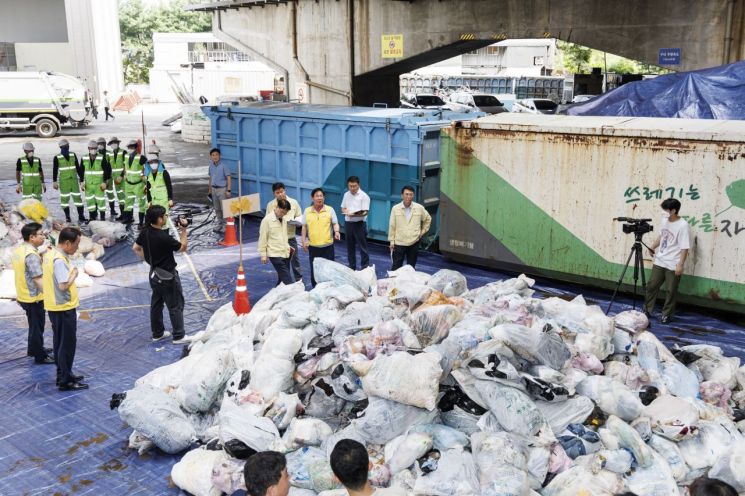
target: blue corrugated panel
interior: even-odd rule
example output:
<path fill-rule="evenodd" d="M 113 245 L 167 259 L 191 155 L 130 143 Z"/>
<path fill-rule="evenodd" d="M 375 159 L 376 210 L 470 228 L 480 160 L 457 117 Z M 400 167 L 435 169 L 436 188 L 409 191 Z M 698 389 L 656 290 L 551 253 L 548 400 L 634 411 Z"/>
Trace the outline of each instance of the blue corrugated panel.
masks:
<path fill-rule="evenodd" d="M 386 241 L 390 208 L 400 200 L 400 190 L 405 185 L 412 185 L 416 191 L 416 200 L 427 207 L 434 219 L 431 236 L 437 232 L 439 193 L 439 130 L 454 120 L 472 119 L 484 115 L 480 113 L 460 114 L 446 111 L 330 106 L 262 102 L 238 106 L 207 106 L 202 108 L 212 121 L 212 143 L 221 149 L 222 157 L 237 178 L 237 162 L 241 160 L 243 194 L 260 193 L 263 206 L 273 197 L 271 186 L 278 181 L 285 184 L 288 194 L 305 207 L 311 205 L 310 192 L 317 187 L 323 187 L 327 194 L 326 202 L 340 213 L 340 204 L 346 188 L 346 178 L 351 175 L 360 176 L 362 189 L 372 198 L 368 220 L 369 238 Z"/>

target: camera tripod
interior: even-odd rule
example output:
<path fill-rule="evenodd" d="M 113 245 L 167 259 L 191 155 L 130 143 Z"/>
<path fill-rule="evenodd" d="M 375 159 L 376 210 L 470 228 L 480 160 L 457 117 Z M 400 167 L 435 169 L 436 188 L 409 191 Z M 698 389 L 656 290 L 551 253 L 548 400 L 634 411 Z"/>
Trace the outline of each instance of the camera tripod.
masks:
<path fill-rule="evenodd" d="M 634 259 L 633 276 L 634 285 L 632 301 L 632 308 L 636 310 L 636 305 L 637 289 L 639 277 L 641 277 L 642 290 L 646 292 L 646 280 L 643 261 L 643 246 L 647 247 L 642 241 L 643 233 L 634 232 L 635 240 L 628 257 L 625 265 L 612 296 L 605 314 L 609 313 L 621 286 L 632 259 Z"/>

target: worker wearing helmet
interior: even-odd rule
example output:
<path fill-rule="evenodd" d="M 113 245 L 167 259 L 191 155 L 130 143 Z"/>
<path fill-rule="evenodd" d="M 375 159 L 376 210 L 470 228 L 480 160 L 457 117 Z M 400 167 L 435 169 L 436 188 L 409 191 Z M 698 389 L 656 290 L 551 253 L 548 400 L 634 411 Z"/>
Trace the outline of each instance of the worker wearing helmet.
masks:
<path fill-rule="evenodd" d="M 86 193 L 86 200 L 90 216 L 90 220 L 105 220 L 106 203 L 105 198 L 106 184 L 111 176 L 111 169 L 109 164 L 104 155 L 98 153 L 98 145 L 96 141 L 91 140 L 88 144 L 88 154 L 82 158 L 81 164 L 84 175 L 84 190 Z"/>
<path fill-rule="evenodd" d="M 172 185 L 169 173 L 156 153 L 149 152 L 147 156 L 148 163 L 145 167 L 146 186 L 148 206 L 159 205 L 165 208 L 167 213 L 173 205 L 173 194 Z M 169 219 L 165 227 L 170 228 L 171 224 Z"/>
<path fill-rule="evenodd" d="M 17 185 L 16 192 L 21 194 L 23 199 L 33 198 L 41 201 L 43 192 L 47 192 L 44 183 L 43 171 L 40 159 L 34 156 L 34 147 L 32 143 L 28 142 L 23 145 L 24 156 L 20 157 L 17 161 L 16 166 L 16 177 Z"/>
<path fill-rule="evenodd" d="M 124 213 L 125 200 L 123 178 L 124 164 L 126 153 L 120 147 L 120 141 L 117 137 L 113 137 L 107 142 L 111 147 L 111 152 L 108 153 L 107 158 L 111 167 L 112 176 L 108 184 L 107 197 L 112 218 L 116 216 L 115 202 L 118 203 L 120 215 L 117 219 L 122 220 Z"/>
<path fill-rule="evenodd" d="M 138 202 L 139 227 L 143 227 L 146 207 L 144 168 L 147 162 L 146 157 L 137 152 L 138 145 L 137 141 L 133 139 L 128 142 L 127 147 L 127 154 L 124 159 L 123 184 L 124 182 L 125 205 L 123 222 L 128 224 L 133 222 L 134 204 Z"/>
<path fill-rule="evenodd" d="M 77 210 L 79 223 L 83 223 L 87 222 L 84 215 L 84 205 L 80 187 L 83 182 L 83 170 L 75 153 L 70 151 L 69 146 L 69 142 L 65 139 L 59 140 L 60 153 L 53 158 L 53 188 L 60 191 L 60 202 L 66 218 L 67 223 L 71 223 L 70 209 L 69 204 L 71 198 Z"/>

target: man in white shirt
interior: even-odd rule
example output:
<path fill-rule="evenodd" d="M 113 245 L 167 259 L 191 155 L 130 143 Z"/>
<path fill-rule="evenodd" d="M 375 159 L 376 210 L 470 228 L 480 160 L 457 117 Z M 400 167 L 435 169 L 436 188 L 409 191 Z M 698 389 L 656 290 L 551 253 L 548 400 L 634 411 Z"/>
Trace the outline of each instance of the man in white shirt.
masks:
<path fill-rule="evenodd" d="M 341 210 L 345 217 L 345 234 L 349 267 L 353 270 L 357 270 L 356 263 L 356 249 L 359 245 L 361 260 L 361 270 L 369 266 L 369 260 L 367 240 L 366 236 L 367 232 L 366 218 L 370 208 L 370 198 L 360 187 L 360 179 L 356 176 L 350 176 L 347 181 L 348 191 L 344 194 L 341 205 Z"/>
<path fill-rule="evenodd" d="M 647 285 L 645 312 L 648 316 L 652 313 L 659 290 L 664 282 L 667 292 L 660 320 L 661 323 L 669 323 L 674 313 L 676 304 L 678 287 L 683 271 L 683 267 L 690 249 L 690 231 L 688 222 L 678 215 L 682 204 L 677 199 L 669 198 L 662 202 L 661 207 L 665 212 L 667 218 L 663 219 L 660 231 L 660 237 L 650 246 L 650 252 L 654 257 L 654 261 L 651 278 Z"/>
<path fill-rule="evenodd" d="M 405 496 L 406 492 L 396 487 L 386 488 L 376 488 L 371 485 L 368 479 L 368 472 L 371 467 L 367 450 L 363 444 L 351 439 L 341 439 L 334 447 L 330 456 L 330 464 L 335 477 L 344 487 L 350 496 Z"/>

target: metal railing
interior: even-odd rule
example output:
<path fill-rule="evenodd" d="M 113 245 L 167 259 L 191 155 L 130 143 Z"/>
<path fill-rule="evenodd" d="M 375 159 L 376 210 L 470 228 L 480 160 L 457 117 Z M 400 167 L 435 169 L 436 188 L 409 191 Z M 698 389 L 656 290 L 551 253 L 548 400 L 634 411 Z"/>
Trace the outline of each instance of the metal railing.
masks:
<path fill-rule="evenodd" d="M 247 62 L 252 60 L 248 54 L 235 50 L 209 50 L 205 51 L 188 51 L 189 63 L 221 62 Z"/>

